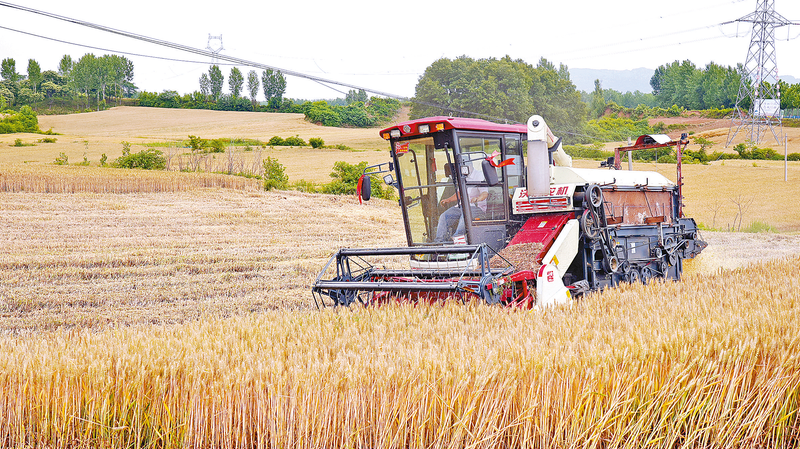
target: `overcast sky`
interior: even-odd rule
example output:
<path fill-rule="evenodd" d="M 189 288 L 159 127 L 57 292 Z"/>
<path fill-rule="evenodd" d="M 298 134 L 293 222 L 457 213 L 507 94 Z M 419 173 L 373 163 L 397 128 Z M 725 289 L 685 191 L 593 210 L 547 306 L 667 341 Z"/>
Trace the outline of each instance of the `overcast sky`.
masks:
<path fill-rule="evenodd" d="M 140 0 L 129 2 L 112 2 L 93 0 L 11 0 L 10 3 L 197 48 L 207 48 L 209 34 L 222 37 L 222 54 L 402 96 L 413 96 L 417 80 L 431 63 L 442 57 L 454 58 L 463 55 L 478 58 L 510 56 L 534 64 L 542 57 L 572 68 L 617 69 L 654 68 L 671 61 L 689 59 L 700 67 L 712 61 L 726 66 L 744 62 L 750 42 L 750 24 L 718 25 L 752 13 L 757 0 L 673 0 L 669 2 L 640 0 L 568 1 L 496 0 L 484 2 L 459 2 L 347 0 L 331 1 L 308 0 L 196 2 Z M 126 55 L 135 65 L 135 83 L 140 89 L 158 93 L 169 88 L 185 94 L 199 89 L 199 76 L 208 69 L 209 59 L 0 5 L 0 26 L 77 44 L 100 47 L 106 51 L 43 39 L 0 28 L 0 58 L 14 57 L 19 72 L 25 74 L 29 57 L 37 60 L 44 70 L 55 69 L 64 53 L 78 60 L 84 53 Z M 800 26 L 778 28 L 776 45 L 779 74 L 800 77 Z M 344 94 L 309 80 L 288 76 L 286 97 L 306 99 L 335 98 Z M 776 0 L 776 11 L 786 18 L 800 23 L 800 1 Z M 160 60 L 126 53 L 194 61 L 199 63 Z M 227 79 L 231 66 L 220 66 Z M 245 75 L 251 68 L 239 67 Z M 349 88 L 333 86 L 345 93 Z"/>

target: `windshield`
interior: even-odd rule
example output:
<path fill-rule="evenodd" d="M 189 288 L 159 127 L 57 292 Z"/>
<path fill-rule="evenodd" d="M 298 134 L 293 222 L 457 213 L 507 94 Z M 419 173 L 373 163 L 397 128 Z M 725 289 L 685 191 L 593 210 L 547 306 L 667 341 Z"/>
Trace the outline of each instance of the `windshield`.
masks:
<path fill-rule="evenodd" d="M 455 198 L 455 187 L 453 183 L 451 171 L 448 164 L 452 159 L 452 152 L 448 161 L 448 150 L 442 149 L 435 149 L 433 138 L 428 137 L 419 139 L 394 143 L 397 156 L 399 173 L 402 179 L 405 211 L 408 219 L 409 229 L 412 244 L 428 244 L 435 243 L 438 225 L 441 214 L 448 209 L 448 202 L 442 203 L 442 199 Z"/>

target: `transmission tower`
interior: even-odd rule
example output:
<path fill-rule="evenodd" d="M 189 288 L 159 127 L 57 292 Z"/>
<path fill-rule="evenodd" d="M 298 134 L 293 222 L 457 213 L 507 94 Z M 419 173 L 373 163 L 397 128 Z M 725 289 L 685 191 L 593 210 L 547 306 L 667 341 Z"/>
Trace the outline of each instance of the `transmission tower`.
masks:
<path fill-rule="evenodd" d="M 727 140 L 726 147 L 730 145 L 735 136 L 744 128 L 748 134 L 748 139 L 754 143 L 759 143 L 768 130 L 779 144 L 781 143 L 782 125 L 780 117 L 780 97 L 775 45 L 775 28 L 796 24 L 777 13 L 774 8 L 775 0 L 757 0 L 756 11 L 729 23 L 738 22 L 752 22 L 752 31 L 750 44 L 738 92 Z M 742 108 L 748 98 L 750 102 L 749 110 L 743 112 Z"/>
<path fill-rule="evenodd" d="M 216 64 L 220 61 L 217 56 L 224 48 L 222 42 L 222 35 L 216 36 L 212 36 L 209 32 L 208 39 L 208 43 L 206 49 L 212 53 L 212 64 Z M 217 46 L 212 47 L 212 41 L 219 41 Z"/>

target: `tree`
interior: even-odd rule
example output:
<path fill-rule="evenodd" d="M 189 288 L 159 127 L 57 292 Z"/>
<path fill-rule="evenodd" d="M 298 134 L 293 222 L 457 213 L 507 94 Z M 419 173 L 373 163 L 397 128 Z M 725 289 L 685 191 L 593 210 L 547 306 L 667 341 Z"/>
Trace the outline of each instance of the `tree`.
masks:
<path fill-rule="evenodd" d="M 255 111 L 257 104 L 257 98 L 259 87 L 259 80 L 257 72 L 252 69 L 248 74 L 247 88 L 249 93 L 253 109 Z"/>
<path fill-rule="evenodd" d="M 2 60 L 0 64 L 0 76 L 3 80 L 8 81 L 13 84 L 17 83 L 20 79 L 21 75 L 16 72 L 16 61 L 12 58 L 7 58 Z"/>
<path fill-rule="evenodd" d="M 93 54 L 89 53 L 80 58 L 72 67 L 70 84 L 74 89 L 75 91 L 82 92 L 86 95 L 86 108 L 89 108 L 89 92 L 94 86 L 94 82 L 90 66 L 94 64 L 96 59 Z"/>
<path fill-rule="evenodd" d="M 463 56 L 452 60 L 443 57 L 428 67 L 416 86 L 416 103 L 412 105 L 411 118 L 447 114 L 466 116 L 490 117 L 499 120 L 512 120 L 524 123 L 530 115 L 536 113 L 545 117 L 550 127 L 562 133 L 581 133 L 586 115 L 586 106 L 570 78 L 568 68 L 562 64 L 557 68 L 544 58 L 535 67 L 520 60 L 512 60 L 509 56 L 499 59 L 492 58 L 476 60 Z"/>
<path fill-rule="evenodd" d="M 601 82 L 598 78 L 594 82 L 595 88 L 591 96 L 591 102 L 590 107 L 589 116 L 594 119 L 601 117 L 605 111 L 606 103 L 603 90 L 601 86 Z"/>
<path fill-rule="evenodd" d="M 27 69 L 28 79 L 31 83 L 31 87 L 34 92 L 38 92 L 39 85 L 41 84 L 42 80 L 41 68 L 37 61 L 29 58 Z"/>
<path fill-rule="evenodd" d="M 89 98 L 91 94 L 95 94 L 97 110 L 101 109 L 101 100 L 105 101 L 105 88 L 110 82 L 113 72 L 108 55 L 98 58 L 89 52 L 82 57 L 74 64 L 72 72 L 73 76 L 72 82 L 77 91 L 83 91 L 87 98 L 87 109 L 89 106 Z"/>
<path fill-rule="evenodd" d="M 285 78 L 280 71 L 274 71 L 270 69 L 262 71 L 262 81 L 265 99 L 269 103 L 271 107 L 275 108 L 279 106 L 286 89 L 286 82 Z"/>
<path fill-rule="evenodd" d="M 663 65 L 655 70 L 653 75 L 650 80 L 650 84 L 654 95 L 658 95 L 661 92 L 663 79 L 665 74 L 665 69 Z"/>
<path fill-rule="evenodd" d="M 64 55 L 61 59 L 59 63 L 58 69 L 58 73 L 62 76 L 66 77 L 68 80 L 71 76 L 71 73 L 74 65 L 73 61 L 70 55 Z"/>
<path fill-rule="evenodd" d="M 218 100 L 222 92 L 222 87 L 224 83 L 224 77 L 218 65 L 212 65 L 209 70 L 209 74 L 210 86 L 212 99 L 215 103 Z"/>
<path fill-rule="evenodd" d="M 110 83 L 113 88 L 113 96 L 117 98 L 118 105 L 121 96 L 131 96 L 132 92 L 135 88 L 132 83 L 133 77 L 133 62 L 124 57 L 116 55 L 103 56 L 103 62 L 107 67 L 107 71 Z"/>
<path fill-rule="evenodd" d="M 114 89 L 114 96 L 118 98 L 122 96 L 129 98 L 132 97 L 137 88 L 133 83 L 134 73 L 134 66 L 132 61 L 123 56 L 114 55 L 110 55 L 107 61 L 110 67 L 110 74 Z"/>
<path fill-rule="evenodd" d="M 232 67 L 229 78 L 229 87 L 231 94 L 232 98 L 239 98 L 242 90 L 244 80 L 241 71 L 236 67 Z"/>
<path fill-rule="evenodd" d="M 357 91 L 351 88 L 346 95 L 345 100 L 348 105 L 355 102 L 361 102 L 366 103 L 369 99 L 367 94 L 365 90 L 361 89 Z"/>
<path fill-rule="evenodd" d="M 203 96 L 204 100 L 207 101 L 211 92 L 211 85 L 209 77 L 207 73 L 202 73 L 199 81 L 200 87 L 200 91 Z"/>

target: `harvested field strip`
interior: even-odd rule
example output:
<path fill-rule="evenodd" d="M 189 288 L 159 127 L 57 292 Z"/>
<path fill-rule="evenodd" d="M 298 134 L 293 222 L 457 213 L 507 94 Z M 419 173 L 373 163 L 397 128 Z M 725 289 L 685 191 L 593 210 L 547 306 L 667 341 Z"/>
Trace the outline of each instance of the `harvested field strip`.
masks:
<path fill-rule="evenodd" d="M 800 432 L 800 256 L 735 270 L 689 276 L 686 281 L 627 286 L 588 296 L 576 306 L 534 313 L 481 306 L 389 307 L 332 311 L 276 311 L 224 319 L 205 319 L 185 325 L 133 327 L 102 331 L 66 330 L 0 339 L 0 412 L 6 424 L 0 428 L 0 441 L 23 446 L 93 445 L 97 446 L 359 448 L 394 447 L 798 447 Z"/>
<path fill-rule="evenodd" d="M 126 193 L 175 192 L 201 188 L 227 188 L 241 190 L 255 190 L 261 188 L 261 181 L 237 176 L 209 173 L 198 173 L 132 170 L 97 167 L 30 165 L 1 165 L 0 170 L 0 192 L 69 193 L 85 192 L 90 193 Z"/>
<path fill-rule="evenodd" d="M 63 327 L 101 327 L 114 325 L 187 322 L 204 315 L 228 317 L 276 308 L 298 309 L 315 307 L 309 290 L 320 269 L 337 249 L 344 246 L 402 245 L 404 234 L 396 203 L 377 199 L 360 206 L 354 197 L 223 189 L 196 189 L 185 192 L 169 192 L 118 194 L 100 193 L 52 194 L 24 192 L 0 194 L 0 226 L 4 231 L 0 236 L 0 333 L 26 333 Z"/>

